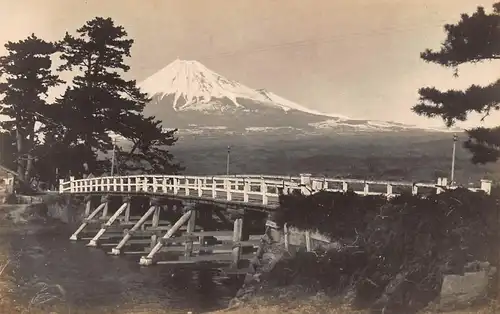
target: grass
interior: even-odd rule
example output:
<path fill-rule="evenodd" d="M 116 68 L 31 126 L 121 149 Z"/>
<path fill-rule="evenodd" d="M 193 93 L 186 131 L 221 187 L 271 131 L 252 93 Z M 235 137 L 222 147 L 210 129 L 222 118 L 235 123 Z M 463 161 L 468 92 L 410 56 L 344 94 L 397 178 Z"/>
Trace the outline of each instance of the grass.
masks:
<path fill-rule="evenodd" d="M 364 311 L 354 310 L 348 307 L 327 303 L 321 303 L 313 302 L 307 303 L 301 302 L 303 303 L 294 303 L 283 305 L 256 305 L 246 306 L 239 308 L 228 309 L 219 311 L 212 313 L 223 314 L 221 313 L 234 314 L 270 314 L 293 313 L 306 313 L 343 314 L 368 314 L 370 311 Z M 496 314 L 500 312 L 500 306 L 493 304 L 481 307 L 464 310 L 451 311 L 445 313 L 452 314 Z M 422 312 L 422 314 L 433 314 L 437 312 Z"/>

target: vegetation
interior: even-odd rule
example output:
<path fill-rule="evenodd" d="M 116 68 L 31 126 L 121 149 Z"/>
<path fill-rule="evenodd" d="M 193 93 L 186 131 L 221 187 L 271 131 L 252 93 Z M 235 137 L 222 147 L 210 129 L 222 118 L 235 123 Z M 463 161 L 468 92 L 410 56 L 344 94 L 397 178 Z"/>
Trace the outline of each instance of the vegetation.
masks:
<path fill-rule="evenodd" d="M 56 43 L 47 42 L 33 35 L 24 40 L 6 43 L 8 54 L 0 59 L 0 73 L 5 80 L 0 86 L 0 92 L 3 96 L 0 112 L 11 119 L 1 125 L 4 129 L 15 132 L 17 153 L 15 157 L 20 180 L 29 181 L 34 178 L 53 183 L 57 172 L 59 176 L 82 175 L 85 163 L 91 172 L 99 174 L 110 170 L 109 151 L 113 146 L 112 134 L 118 135 L 132 142 L 132 146 L 127 152 L 117 147 L 118 172 L 136 172 L 175 173 L 182 168 L 172 161 L 173 157 L 167 149 L 176 142 L 175 130 L 163 130 L 156 118 L 143 115 L 144 106 L 149 100 L 146 94 L 142 93 L 134 80 L 127 80 L 122 77 L 130 68 L 125 63 L 125 58 L 130 56 L 133 40 L 128 38 L 124 27 L 115 25 L 114 20 L 97 17 L 76 30 L 76 35 L 67 33 L 63 39 Z M 57 71 L 70 71 L 76 74 L 63 94 L 51 104 L 48 100 L 49 89 L 63 83 L 52 65 L 52 59 L 58 56 L 64 62 Z"/>
<path fill-rule="evenodd" d="M 6 80 L 0 84 L 0 93 L 4 95 L 0 109 L 0 113 L 12 119 L 0 125 L 5 129 L 16 133 L 17 159 L 17 170 L 20 180 L 24 181 L 33 174 L 34 166 L 34 151 L 39 141 L 36 123 L 41 122 L 40 113 L 46 111 L 47 103 L 44 98 L 47 94 L 49 88 L 61 83 L 57 75 L 53 75 L 51 69 L 51 55 L 56 52 L 56 45 L 38 38 L 34 34 L 26 39 L 18 42 L 8 42 L 5 46 L 9 55 L 0 58 L 0 74 Z"/>
<path fill-rule="evenodd" d="M 487 14 L 483 7 L 478 7 L 476 12 L 472 15 L 462 14 L 461 19 L 457 24 L 446 24 L 445 29 L 447 36 L 439 52 L 428 49 L 420 55 L 423 60 L 455 69 L 455 75 L 458 75 L 458 66 L 467 63 L 477 63 L 500 59 L 500 2 L 493 4 L 493 12 Z M 427 87 L 419 90 L 420 98 L 420 103 L 412 108 L 417 114 L 432 117 L 441 117 L 445 122 L 447 126 L 452 126 L 457 121 L 466 121 L 470 113 L 477 113 L 483 115 L 483 120 L 489 116 L 491 112 L 500 110 L 500 97 L 498 92 L 500 87 L 500 79 L 487 86 L 472 85 L 467 90 L 461 91 L 455 90 L 441 91 L 433 87 Z M 469 138 L 464 145 L 473 153 L 472 162 L 477 163 L 484 163 L 497 161 L 500 157 L 500 127 L 489 128 L 477 127 L 467 131 Z"/>
<path fill-rule="evenodd" d="M 411 313 L 423 308 L 437 297 L 440 291 L 443 275 L 451 273 L 463 273 L 467 264 L 477 261 L 496 263 L 498 250 L 494 245 L 497 231 L 497 217 L 499 209 L 498 196 L 492 197 L 480 192 L 470 192 L 464 188 L 439 194 L 429 195 L 425 198 L 409 195 L 402 195 L 389 201 L 380 199 L 340 193 L 320 193 L 310 196 L 294 195 L 282 196 L 276 220 L 280 225 L 286 224 L 305 230 L 317 230 L 349 245 L 341 250 L 333 250 L 312 254 L 298 254 L 295 258 L 282 261 L 271 275 L 271 281 L 279 285 L 302 285 L 326 291 L 334 295 L 341 295 L 351 292 L 354 296 L 353 304 L 363 308 L 370 308 L 395 313 Z"/>

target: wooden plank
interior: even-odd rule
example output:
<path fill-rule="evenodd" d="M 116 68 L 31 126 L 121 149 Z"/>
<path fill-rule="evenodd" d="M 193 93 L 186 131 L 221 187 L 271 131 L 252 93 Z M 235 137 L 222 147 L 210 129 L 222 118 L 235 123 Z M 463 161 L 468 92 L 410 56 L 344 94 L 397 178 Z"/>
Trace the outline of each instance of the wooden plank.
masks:
<path fill-rule="evenodd" d="M 215 237 L 222 236 L 232 236 L 233 232 L 231 231 L 196 231 L 189 234 L 196 236 L 211 236 Z"/>
<path fill-rule="evenodd" d="M 221 254 L 200 255 L 189 257 L 180 257 L 179 260 L 195 261 L 199 262 L 212 261 L 233 261 L 233 257 L 232 253 L 225 253 Z M 247 255 L 242 255 L 240 256 L 240 260 L 247 260 L 251 259 L 255 257 L 255 254 L 245 254 Z"/>
<path fill-rule="evenodd" d="M 192 236 L 182 235 L 182 236 L 165 239 L 160 239 L 160 240 L 163 244 L 174 243 L 181 243 L 185 242 L 189 240 L 196 240 L 199 238 L 196 236 Z"/>

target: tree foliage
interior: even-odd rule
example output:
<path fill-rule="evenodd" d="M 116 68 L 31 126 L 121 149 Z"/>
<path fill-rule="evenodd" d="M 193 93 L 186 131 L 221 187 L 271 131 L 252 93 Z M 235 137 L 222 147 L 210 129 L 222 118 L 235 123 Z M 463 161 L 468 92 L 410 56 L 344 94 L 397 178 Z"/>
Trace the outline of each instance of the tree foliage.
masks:
<path fill-rule="evenodd" d="M 8 54 L 0 59 L 0 74 L 4 80 L 0 84 L 0 92 L 3 96 L 0 113 L 11 118 L 0 126 L 16 136 L 16 152 L 17 168 L 21 178 L 34 176 L 51 185 L 56 182 L 56 172 L 63 177 L 70 175 L 79 176 L 84 172 L 85 163 L 96 176 L 108 172 L 110 165 L 110 151 L 113 147 L 113 136 L 122 139 L 116 149 L 117 170 L 123 173 L 130 172 L 176 173 L 182 169 L 174 160 L 168 148 L 176 143 L 175 130 L 164 130 L 157 119 L 143 115 L 144 107 L 150 99 L 139 89 L 135 80 L 129 80 L 124 77 L 130 68 L 124 60 L 129 57 L 133 41 L 122 26 L 116 25 L 112 19 L 97 17 L 87 22 L 73 34 L 66 33 L 63 39 L 56 43 L 47 42 L 33 35 L 24 40 L 6 43 Z M 55 103 L 47 103 L 46 96 L 50 88 L 63 82 L 53 72 L 51 58 L 57 54 L 63 62 L 58 70 L 76 73 L 63 94 L 56 98 Z"/>
<path fill-rule="evenodd" d="M 46 123 L 43 113 L 46 111 L 47 105 L 45 98 L 50 88 L 61 83 L 57 75 L 53 74 L 51 68 L 52 64 L 51 57 L 56 51 L 56 45 L 38 38 L 34 34 L 25 39 L 15 42 L 8 42 L 5 46 L 9 54 L 0 58 L 0 74 L 3 80 L 0 84 L 0 92 L 3 96 L 0 114 L 8 116 L 10 120 L 2 122 L 1 126 L 5 129 L 16 132 L 17 157 L 17 172 L 22 180 L 29 179 L 32 174 L 34 162 L 34 157 L 33 153 L 38 140 L 36 126 L 37 122 Z"/>
<path fill-rule="evenodd" d="M 448 24 L 444 26 L 447 36 L 440 49 L 436 51 L 428 49 L 421 53 L 421 58 L 426 61 L 455 69 L 455 75 L 458 75 L 458 66 L 467 63 L 478 63 L 500 59 L 500 2 L 493 5 L 493 11 L 488 14 L 483 7 L 478 7 L 476 12 L 471 15 L 462 14 L 460 22 L 453 24 Z M 418 114 L 429 117 L 441 117 L 449 128 L 458 121 L 466 121 L 470 113 L 476 113 L 482 115 L 484 121 L 492 112 L 500 109 L 500 79 L 487 86 L 472 85 L 465 90 L 455 90 L 441 91 L 434 87 L 426 87 L 419 90 L 420 99 L 418 104 L 413 107 L 413 111 Z M 500 157 L 500 127 L 489 128 L 479 127 L 467 131 L 469 138 L 465 143 L 465 147 L 473 153 L 472 162 L 482 164 L 497 161 Z"/>
<path fill-rule="evenodd" d="M 338 294 L 352 291 L 357 305 L 388 313 L 415 313 L 437 297 L 441 289 L 442 279 L 445 274 L 461 274 L 477 261 L 494 263 L 497 259 L 496 240 L 499 204 L 497 194 L 490 196 L 480 192 L 472 192 L 465 189 L 458 189 L 438 194 L 426 195 L 426 197 L 404 194 L 387 201 L 380 197 L 366 197 L 349 193 L 322 192 L 310 196 L 294 195 L 281 196 L 277 216 L 279 225 L 287 224 L 303 230 L 317 230 L 346 245 L 334 249 L 309 255 L 298 254 L 295 258 L 281 262 L 271 276 L 282 284 L 299 284 Z"/>
<path fill-rule="evenodd" d="M 112 19 L 98 17 L 88 22 L 76 31 L 76 35 L 67 34 L 59 44 L 62 53 L 61 58 L 64 62 L 60 69 L 62 71 L 78 71 L 71 84 L 53 107 L 52 117 L 64 126 L 52 129 L 47 142 L 54 154 L 62 159 L 65 154 L 67 160 L 72 160 L 62 170 L 65 175 L 70 171 L 73 175 L 81 172 L 83 163 L 87 163 L 93 172 L 102 173 L 110 170 L 109 152 L 113 146 L 112 133 L 132 142 L 132 148 L 126 152 L 118 146 L 117 153 L 121 171 L 153 171 L 157 173 L 170 173 L 178 171 L 180 167 L 172 162 L 172 156 L 166 148 L 174 144 L 176 140 L 174 136 L 175 130 L 163 130 L 155 117 L 144 117 L 143 112 L 144 106 L 150 99 L 138 88 L 135 80 L 127 80 L 122 76 L 131 69 L 125 63 L 125 58 L 130 56 L 133 40 L 128 38 L 124 27 L 115 25 Z"/>

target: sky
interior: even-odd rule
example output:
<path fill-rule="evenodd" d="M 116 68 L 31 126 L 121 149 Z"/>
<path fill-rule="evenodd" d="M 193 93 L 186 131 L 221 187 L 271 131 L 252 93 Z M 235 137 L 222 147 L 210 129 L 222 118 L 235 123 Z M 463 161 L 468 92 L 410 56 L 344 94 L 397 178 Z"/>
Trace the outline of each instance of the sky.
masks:
<path fill-rule="evenodd" d="M 135 40 L 131 58 L 127 62 L 132 67 L 127 77 L 142 81 L 176 59 L 197 60 L 215 72 L 253 88 L 264 88 L 307 107 L 329 113 L 336 113 L 356 118 L 397 121 L 412 124 L 442 126 L 442 121 L 419 117 L 409 109 L 418 101 L 418 88 L 426 86 L 435 86 L 442 89 L 466 87 L 473 83 L 486 84 L 498 79 L 500 62 L 460 67 L 460 78 L 454 78 L 452 70 L 422 61 L 418 54 L 427 48 L 438 48 L 445 37 L 442 25 L 456 22 L 464 12 L 473 13 L 479 4 L 490 10 L 495 0 L 247 0 L 105 0 L 15 0 L 0 0 L 3 8 L 0 12 L 0 54 L 4 54 L 3 43 L 25 38 L 32 33 L 47 40 L 58 40 L 67 32 L 73 32 L 88 20 L 97 16 L 113 18 L 117 24 L 124 26 L 130 37 Z M 486 125 L 493 125 L 500 120 L 500 113 L 486 120 Z M 479 123 L 478 117 L 474 117 L 465 127 Z"/>

